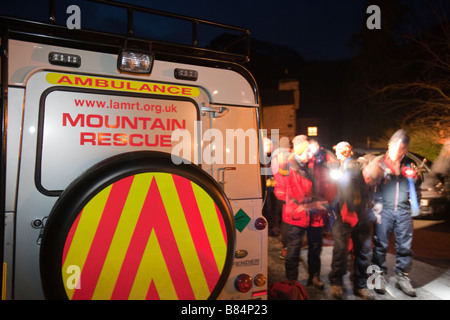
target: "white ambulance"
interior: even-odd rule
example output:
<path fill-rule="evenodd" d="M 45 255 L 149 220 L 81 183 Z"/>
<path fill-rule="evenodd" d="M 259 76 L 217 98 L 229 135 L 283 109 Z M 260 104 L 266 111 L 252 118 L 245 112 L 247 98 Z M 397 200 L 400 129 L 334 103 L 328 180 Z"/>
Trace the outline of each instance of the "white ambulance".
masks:
<path fill-rule="evenodd" d="M 243 65 L 248 56 L 248 51 L 236 53 L 199 47 L 196 42 L 201 25 L 212 26 L 239 33 L 248 46 L 248 30 L 130 5 L 93 1 L 96 5 L 114 8 L 114 13 L 123 12 L 128 29 L 123 34 L 87 29 L 69 29 L 64 14 L 59 21 L 54 1 L 49 1 L 50 19 L 45 23 L 2 16 L 0 20 L 1 44 L 1 100 L 2 120 L 1 177 L 1 213 L 2 299 L 122 299 L 267 299 L 267 226 L 262 214 L 262 188 L 259 155 L 260 143 L 258 90 L 254 79 Z M 134 36 L 137 15 L 148 15 L 185 21 L 192 25 L 193 44 L 186 45 Z M 79 4 L 82 20 L 89 18 L 84 15 L 84 1 Z"/>

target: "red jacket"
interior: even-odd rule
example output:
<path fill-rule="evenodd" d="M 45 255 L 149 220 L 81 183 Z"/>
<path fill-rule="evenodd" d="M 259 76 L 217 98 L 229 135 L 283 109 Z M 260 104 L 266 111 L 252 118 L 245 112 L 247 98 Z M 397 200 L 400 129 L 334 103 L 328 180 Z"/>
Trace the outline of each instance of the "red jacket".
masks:
<path fill-rule="evenodd" d="M 275 188 L 275 193 L 276 197 L 284 202 L 282 217 L 284 222 L 290 224 L 306 228 L 310 226 L 316 227 L 320 227 L 324 225 L 324 219 L 326 212 L 324 211 L 306 209 L 305 207 L 311 204 L 313 195 L 313 187 L 312 178 L 309 173 L 307 164 L 305 165 L 299 165 L 294 158 L 289 163 L 289 173 L 285 175 L 278 173 L 274 175 L 276 181 Z"/>

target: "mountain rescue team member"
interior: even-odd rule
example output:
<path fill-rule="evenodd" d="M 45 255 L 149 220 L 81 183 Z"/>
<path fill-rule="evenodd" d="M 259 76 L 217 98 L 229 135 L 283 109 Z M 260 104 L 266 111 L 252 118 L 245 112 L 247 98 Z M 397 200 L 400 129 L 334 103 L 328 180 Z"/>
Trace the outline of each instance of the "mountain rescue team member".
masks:
<path fill-rule="evenodd" d="M 314 178 L 313 185 L 314 183 L 315 196 L 321 200 L 327 201 L 331 201 L 335 196 L 337 191 L 335 182 L 330 178 L 330 172 L 329 168 L 330 164 L 337 161 L 322 149 L 319 144 L 315 139 L 310 139 L 309 150 L 311 154 L 311 159 L 308 165 L 312 170 Z"/>
<path fill-rule="evenodd" d="M 332 202 L 337 193 L 337 187 L 336 182 L 330 176 L 330 164 L 336 162 L 336 159 L 326 152 L 319 144 L 317 140 L 309 139 L 309 150 L 312 157 L 308 164 L 312 171 L 313 177 L 313 181 L 314 199 L 321 201 Z M 327 231 L 330 231 L 329 226 L 332 222 L 331 213 L 325 212 L 323 213 L 326 218 Z"/>
<path fill-rule="evenodd" d="M 347 142 L 344 141 L 339 143 L 334 147 L 337 158 L 339 162 L 331 165 L 332 175 L 337 182 L 336 215 L 335 221 L 332 228 L 332 234 L 334 242 L 331 269 L 329 276 L 331 293 L 334 298 L 339 299 L 343 299 L 343 277 L 347 272 L 347 259 L 349 251 L 349 241 L 352 241 L 354 261 L 354 278 L 353 282 L 354 290 L 354 294 L 366 300 L 373 300 L 375 296 L 367 289 L 367 269 L 370 263 L 371 247 L 371 224 L 372 220 L 369 211 L 369 188 L 366 184 L 362 172 L 362 164 L 352 158 L 352 146 Z"/>
<path fill-rule="evenodd" d="M 403 291 L 408 296 L 415 297 L 416 293 L 408 277 L 413 257 L 413 253 L 411 249 L 413 230 L 413 221 L 412 216 L 419 213 L 417 194 L 421 181 L 416 172 L 414 163 L 409 157 L 405 156 L 409 146 L 410 139 L 405 130 L 399 129 L 389 140 L 387 153 L 380 159 L 379 164 L 384 172 L 384 178 L 377 188 L 375 195 L 376 206 L 382 208 L 381 215 L 374 227 L 374 242 L 372 263 L 379 267 L 381 280 L 375 290 L 378 294 L 384 294 L 386 290 L 386 281 L 383 275 L 387 272 L 386 255 L 388 251 L 390 237 L 394 232 L 394 247 L 396 260 L 394 270 L 396 274 L 396 287 Z"/>
<path fill-rule="evenodd" d="M 293 152 L 289 158 L 288 165 L 288 175 L 283 179 L 277 181 L 275 193 L 278 198 L 284 200 L 285 204 L 283 212 L 283 221 L 286 225 L 287 254 L 285 264 L 286 276 L 288 280 L 297 280 L 298 276 L 299 258 L 302 245 L 303 236 L 307 233 L 308 243 L 308 270 L 309 274 L 308 285 L 312 284 L 317 288 L 323 290 L 324 286 L 320 278 L 320 273 L 321 265 L 320 256 L 322 248 L 322 228 L 324 224 L 324 218 L 323 213 L 325 208 L 320 201 L 313 201 L 313 187 L 312 176 L 308 167 L 308 163 L 310 159 L 309 143 L 304 135 L 294 137 L 293 144 Z"/>

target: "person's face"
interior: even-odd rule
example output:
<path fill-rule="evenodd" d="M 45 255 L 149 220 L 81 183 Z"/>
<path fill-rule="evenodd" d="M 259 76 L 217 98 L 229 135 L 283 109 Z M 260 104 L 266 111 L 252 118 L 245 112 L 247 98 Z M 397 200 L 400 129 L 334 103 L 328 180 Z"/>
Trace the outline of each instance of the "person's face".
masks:
<path fill-rule="evenodd" d="M 344 151 L 340 149 L 336 149 L 335 155 L 336 153 L 336 157 L 339 161 L 343 161 L 347 159 L 347 157 L 346 157 L 342 154 L 343 152 Z"/>
<path fill-rule="evenodd" d="M 302 149 L 301 144 L 295 144 L 293 147 L 293 152 L 299 156 L 299 157 L 303 154 L 300 154 L 301 150 Z"/>
<path fill-rule="evenodd" d="M 388 154 L 389 158 L 393 161 L 397 161 L 401 159 L 406 153 L 408 151 L 408 147 L 403 143 L 401 139 L 400 139 L 392 141 L 388 145 Z"/>

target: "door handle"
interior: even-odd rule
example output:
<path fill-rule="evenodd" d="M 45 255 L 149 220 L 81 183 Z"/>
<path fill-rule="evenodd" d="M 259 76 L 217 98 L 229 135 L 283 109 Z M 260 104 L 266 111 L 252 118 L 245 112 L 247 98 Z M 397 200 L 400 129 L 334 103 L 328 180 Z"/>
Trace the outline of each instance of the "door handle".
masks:
<path fill-rule="evenodd" d="M 201 108 L 202 115 L 205 116 L 207 112 L 211 114 L 213 118 L 219 118 L 224 116 L 229 112 L 229 108 L 225 107 L 213 107 L 209 105 L 203 104 L 203 106 Z"/>
<path fill-rule="evenodd" d="M 231 170 L 235 170 L 238 168 L 234 167 L 223 167 L 216 170 L 218 171 L 218 175 L 219 177 L 218 182 L 221 187 L 224 192 L 225 190 L 224 191 L 225 182 L 225 171 Z"/>

